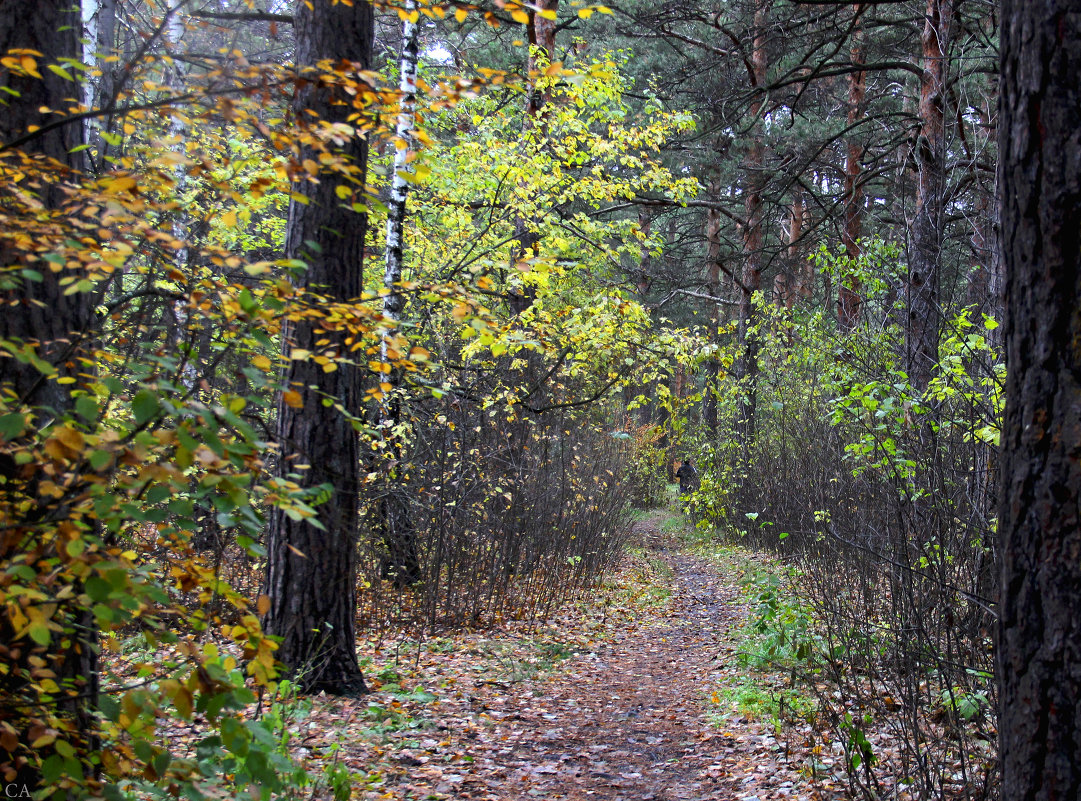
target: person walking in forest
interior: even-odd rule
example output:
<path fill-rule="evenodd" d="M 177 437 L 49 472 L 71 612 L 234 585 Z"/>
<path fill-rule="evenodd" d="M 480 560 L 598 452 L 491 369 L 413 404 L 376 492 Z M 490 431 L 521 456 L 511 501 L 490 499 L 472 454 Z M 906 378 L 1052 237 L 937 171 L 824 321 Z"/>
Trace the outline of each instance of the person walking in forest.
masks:
<path fill-rule="evenodd" d="M 680 486 L 680 494 L 683 495 L 694 491 L 698 475 L 696 468 L 692 465 L 692 459 L 686 458 L 676 473 Z"/>

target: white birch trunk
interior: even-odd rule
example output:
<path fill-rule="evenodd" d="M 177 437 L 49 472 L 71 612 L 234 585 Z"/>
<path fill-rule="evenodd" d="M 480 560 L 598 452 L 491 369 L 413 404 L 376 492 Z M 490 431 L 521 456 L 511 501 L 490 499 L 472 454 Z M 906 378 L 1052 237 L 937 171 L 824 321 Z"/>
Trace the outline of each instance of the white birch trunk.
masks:
<path fill-rule="evenodd" d="M 408 15 L 402 25 L 402 50 L 400 64 L 400 105 L 396 128 L 396 150 L 388 211 L 384 284 L 388 291 L 384 299 L 384 313 L 393 323 L 396 330 L 404 305 L 404 298 L 396 286 L 402 279 L 404 240 L 404 225 L 408 187 L 409 160 L 415 146 L 416 86 L 419 51 L 419 18 L 415 18 L 417 6 L 414 0 L 407 0 L 404 7 Z M 387 358 L 387 339 L 383 338 L 383 361 Z"/>
<path fill-rule="evenodd" d="M 404 230 L 410 157 L 415 147 L 417 72 L 419 53 L 419 17 L 415 0 L 407 0 L 402 28 L 402 48 L 400 64 L 400 103 L 396 129 L 396 148 L 387 223 L 384 285 L 387 291 L 383 306 L 387 329 L 381 343 L 381 360 L 387 364 L 394 358 L 405 299 L 399 288 L 403 273 Z M 380 406 L 380 429 L 385 451 L 384 485 L 380 505 L 386 554 L 381 565 L 381 575 L 402 587 L 420 578 L 420 568 L 405 479 L 403 422 L 400 399 L 393 394 L 400 382 L 400 372 L 393 368 L 385 379 L 391 390 L 383 394 Z"/>
<path fill-rule="evenodd" d="M 100 5 L 98 0 L 82 0 L 81 9 L 83 28 L 82 45 L 83 49 L 82 60 L 91 70 L 98 64 L 99 35 L 99 17 Z M 83 92 L 82 99 L 83 105 L 92 109 L 96 103 L 95 82 L 87 77 L 82 86 Z M 92 123 L 88 118 L 86 125 L 87 129 L 87 141 L 91 141 Z"/>
<path fill-rule="evenodd" d="M 112 64 L 105 59 L 115 48 L 116 0 L 82 0 L 81 7 L 83 30 L 82 60 L 89 68 L 83 78 L 81 101 L 87 109 L 102 108 L 106 103 L 111 105 L 114 86 Z M 91 145 L 87 160 L 91 168 L 103 169 L 106 144 L 99 133 L 108 127 L 108 121 L 100 117 L 87 117 L 84 123 L 84 141 Z M 101 71 L 99 76 L 94 75 L 95 70 Z M 98 158 L 94 163 L 94 153 Z"/>
<path fill-rule="evenodd" d="M 183 62 L 176 57 L 181 49 L 181 39 L 185 29 L 184 20 L 181 10 L 187 0 L 182 0 L 177 5 L 169 9 L 165 30 L 165 37 L 172 60 L 166 67 L 166 83 L 174 96 L 182 95 L 186 87 L 186 69 Z M 188 224 L 188 216 L 178 209 L 183 207 L 182 197 L 187 188 L 187 171 L 182 157 L 174 168 L 175 183 L 174 192 L 181 206 L 173 213 L 172 234 L 179 242 L 186 243 Z M 188 131 L 188 123 L 182 113 L 174 112 L 170 117 L 169 134 L 173 149 L 183 157 L 186 152 L 185 144 Z M 177 344 L 186 343 L 191 347 L 195 347 L 188 333 L 188 316 L 185 301 L 179 301 L 174 304 L 176 323 L 175 340 Z M 194 390 L 197 376 L 195 365 L 195 354 L 190 352 L 180 356 L 182 367 L 180 380 L 189 391 Z M 185 272 L 189 259 L 189 249 L 185 244 L 176 250 L 174 261 L 178 270 Z"/>

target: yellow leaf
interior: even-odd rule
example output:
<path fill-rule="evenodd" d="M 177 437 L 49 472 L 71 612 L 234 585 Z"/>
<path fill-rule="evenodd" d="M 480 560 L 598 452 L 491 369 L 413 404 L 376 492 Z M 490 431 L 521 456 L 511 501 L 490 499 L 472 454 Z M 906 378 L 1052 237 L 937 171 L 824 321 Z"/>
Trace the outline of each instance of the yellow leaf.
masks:
<path fill-rule="evenodd" d="M 520 9 L 511 10 L 511 16 L 514 21 L 523 24 L 529 24 L 529 17 L 527 13 Z"/>
<path fill-rule="evenodd" d="M 539 16 L 546 19 L 553 20 L 557 19 L 557 12 L 554 10 L 548 9 L 537 11 Z"/>
<path fill-rule="evenodd" d="M 37 63 L 35 59 L 28 55 L 23 55 L 20 60 L 20 63 L 23 69 L 30 75 L 37 78 L 43 78 L 37 68 Z"/>
<path fill-rule="evenodd" d="M 229 211 L 221 214 L 221 220 L 223 225 L 228 228 L 235 228 L 237 224 L 237 214 L 233 211 Z"/>
<path fill-rule="evenodd" d="M 295 348 L 291 351 L 290 358 L 293 360 L 307 360 L 311 355 L 311 351 L 309 350 L 299 348 Z"/>
<path fill-rule="evenodd" d="M 136 186 L 136 178 L 127 175 L 115 178 L 103 180 L 107 192 L 118 194 L 125 191 L 132 191 Z"/>
<path fill-rule="evenodd" d="M 269 358 L 263 355 L 258 355 L 252 359 L 252 365 L 257 368 L 265 371 L 270 369 L 272 364 Z"/>
<path fill-rule="evenodd" d="M 583 8 L 578 11 L 578 16 L 583 19 L 587 19 L 591 17 L 594 12 L 594 8 Z"/>
<path fill-rule="evenodd" d="M 283 392 L 282 397 L 285 403 L 292 408 L 297 409 L 303 408 L 303 399 L 299 392 L 288 390 Z"/>
<path fill-rule="evenodd" d="M 271 263 L 263 261 L 265 262 L 258 262 L 248 265 L 243 268 L 246 273 L 251 276 L 262 275 L 271 272 Z"/>
<path fill-rule="evenodd" d="M 59 429 L 55 432 L 55 436 L 67 447 L 75 451 L 81 451 L 85 442 L 83 435 L 78 430 L 65 426 Z"/>
<path fill-rule="evenodd" d="M 454 14 L 455 18 L 458 23 L 464 23 L 468 16 L 468 12 L 462 8 L 456 8 Z"/>

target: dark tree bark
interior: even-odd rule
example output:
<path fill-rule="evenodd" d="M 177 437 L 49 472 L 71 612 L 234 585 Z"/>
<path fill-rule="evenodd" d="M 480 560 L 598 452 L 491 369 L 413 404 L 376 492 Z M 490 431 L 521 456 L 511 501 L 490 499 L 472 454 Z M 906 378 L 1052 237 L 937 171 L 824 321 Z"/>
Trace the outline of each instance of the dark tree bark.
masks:
<path fill-rule="evenodd" d="M 83 142 L 80 122 L 46 128 L 58 119 L 56 112 L 45 113 L 41 109 L 54 109 L 62 113 L 78 102 L 79 86 L 47 69 L 46 64 L 57 64 L 61 58 L 81 58 L 79 7 L 66 0 L 5 0 L 0 16 L 0 54 L 16 48 L 36 51 L 43 56 L 37 59 L 40 78 L 16 75 L 6 69 L 0 70 L 0 86 L 6 99 L 0 114 L 0 146 L 22 141 L 14 148 L 39 161 L 40 167 L 50 178 L 41 195 L 46 205 L 55 209 L 64 199 L 61 183 L 81 164 L 71 150 Z M 59 275 L 44 270 L 42 282 L 26 281 L 3 295 L 4 309 L 0 316 L 0 337 L 38 343 L 38 354 L 65 374 L 74 375 L 80 370 L 73 357 L 81 339 L 91 327 L 92 306 L 86 293 L 64 294 Z M 0 359 L 0 384 L 10 383 L 24 403 L 62 411 L 70 407 L 70 392 L 54 381 L 44 381 L 37 368 L 10 358 Z M 6 266 L 16 257 L 0 252 Z M 43 128 L 39 135 L 28 134 L 33 126 Z M 42 157 L 54 160 L 49 166 Z"/>
<path fill-rule="evenodd" d="M 797 301 L 811 301 L 814 295 L 815 281 L 814 265 L 813 261 L 804 257 L 801 241 L 804 227 L 805 205 L 803 191 L 796 191 L 792 204 L 789 224 L 787 258 L 792 281 L 786 306 L 792 308 Z"/>
<path fill-rule="evenodd" d="M 263 624 L 268 633 L 283 637 L 277 655 L 306 691 L 351 694 L 366 692 L 355 650 L 355 551 L 358 534 L 359 439 L 351 421 L 332 405 L 323 405 L 324 396 L 334 397 L 347 411 L 360 412 L 363 396 L 360 369 L 344 364 L 329 374 L 312 361 L 291 361 L 285 376 L 286 387 L 301 394 L 298 408 L 280 399 L 278 405 L 279 474 L 298 473 L 302 487 L 331 486 L 330 498 L 317 509 L 325 531 L 275 509 L 269 520 L 266 592 L 272 602 Z M 304 183 L 293 186 L 309 198 L 309 203 L 290 203 L 286 248 L 289 256 L 309 263 L 301 283 L 334 301 L 359 298 L 362 292 L 362 261 L 367 219 L 343 205 L 334 193 L 341 179 L 323 174 L 318 184 Z M 298 1 L 295 20 L 298 65 L 302 68 L 324 59 L 353 62 L 360 69 L 370 69 L 375 22 L 370 4 L 359 0 L 351 5 L 316 0 L 313 7 Z M 301 124 L 311 121 L 345 122 L 353 108 L 351 99 L 312 82 L 301 82 L 293 105 Z M 326 336 L 305 322 L 286 331 L 285 349 L 323 350 L 315 341 Z M 341 150 L 364 174 L 368 147 L 362 136 L 354 136 Z"/>
<path fill-rule="evenodd" d="M 16 48 L 35 52 L 37 77 L 17 75 L 0 68 L 0 82 L 5 100 L 0 117 L 0 169 L 26 170 L 25 160 L 34 160 L 31 170 L 43 179 L 22 184 L 37 187 L 40 200 L 50 212 L 60 209 L 66 197 L 64 185 L 74 183 L 82 160 L 70 151 L 82 142 L 82 126 L 78 122 L 54 125 L 78 100 L 79 86 L 47 69 L 65 59 L 80 59 L 80 6 L 70 0 L 6 0 L 0 11 L 0 55 Z M 53 705 L 74 723 L 74 732 L 60 736 L 81 755 L 96 748 L 96 708 L 98 679 L 97 634 L 92 614 L 77 606 L 54 617 L 65 629 L 53 635 L 49 645 L 37 645 L 24 634 L 17 639 L 6 614 L 0 615 L 0 702 L 0 718 L 21 730 L 29 711 Z M 34 410 L 40 422 L 72 411 L 72 394 L 56 378 L 76 378 L 87 369 L 79 359 L 94 331 L 93 301 L 87 292 L 65 295 L 60 280 L 71 273 L 54 274 L 37 263 L 23 265 L 43 273 L 41 281 L 26 280 L 0 292 L 0 340 L 14 340 L 34 345 L 37 355 L 57 369 L 56 377 L 46 380 L 37 368 L 9 357 L 0 359 L 0 387 Z M 0 554 L 0 563 L 7 564 L 17 554 L 37 545 L 67 510 L 39 502 L 20 519 L 7 519 Z M 28 764 L 14 765 L 5 749 L 0 754 L 0 763 L 8 788 L 37 787 L 41 779 Z M 36 478 L 26 480 L 7 457 L 0 461 L 4 493 L 36 495 Z M 44 668 L 50 669 L 63 690 L 53 698 L 40 698 L 26 676 Z M 26 252 L 0 244 L 0 263 L 9 268 L 22 262 Z M 27 732 L 19 730 L 20 738 L 27 742 Z"/>
<path fill-rule="evenodd" d="M 1001 320 L 1002 310 L 1002 269 L 997 238 L 995 232 L 998 215 L 997 184 L 988 187 L 977 180 L 974 218 L 970 242 L 971 246 L 972 269 L 967 290 L 966 304 L 973 307 L 973 323 L 982 326 L 982 314 L 988 313 Z M 980 134 L 977 130 L 982 129 L 988 139 L 994 139 L 996 120 L 993 108 L 997 103 L 997 92 L 993 92 L 986 102 L 986 106 L 979 109 L 979 122 L 972 126 L 972 136 L 975 140 Z M 998 345 L 1003 328 L 999 326 L 988 333 L 989 339 Z"/>
<path fill-rule="evenodd" d="M 543 115 L 544 108 L 550 100 L 550 92 L 537 87 L 537 73 L 555 58 L 556 21 L 540 15 L 537 11 L 558 12 L 559 0 L 540 0 L 534 9 L 528 10 L 527 36 L 530 48 L 527 58 L 526 68 L 528 84 L 524 107 L 523 129 L 527 131 L 537 126 L 546 131 Z M 530 221 L 519 216 L 515 221 L 515 245 L 514 260 L 519 263 L 535 257 L 539 250 L 540 238 Z M 508 304 L 513 315 L 520 315 L 532 305 L 535 299 L 535 288 L 524 286 L 520 292 L 512 290 L 508 292 Z"/>
<path fill-rule="evenodd" d="M 638 212 L 638 228 L 646 238 L 641 247 L 637 271 L 632 275 L 638 302 L 647 308 L 650 285 L 651 259 L 648 241 L 652 226 L 652 216 L 648 207 L 642 206 Z M 624 405 L 628 405 L 639 396 L 649 399 L 651 394 L 652 382 L 640 383 L 629 380 L 623 389 Z M 637 410 L 638 425 L 649 425 L 652 419 L 652 404 L 647 399 Z M 637 346 L 631 346 L 632 358 L 637 358 L 638 354 Z"/>
<path fill-rule="evenodd" d="M 1081 204 L 1081 8 L 1076 0 L 1007 0 L 1003 3 L 999 150 L 1002 197 L 1002 254 L 1006 270 L 1007 401 L 1003 435 L 1001 526 L 1001 597 L 998 647 L 999 723 L 1003 777 L 1002 797 L 1011 801 L 1059 801 L 1081 798 L 1081 564 Z"/>
<path fill-rule="evenodd" d="M 866 75 L 861 69 L 848 74 L 848 104 L 847 121 L 849 128 L 844 175 L 844 223 L 842 239 L 846 257 L 851 264 L 856 264 L 862 254 L 859 240 L 862 233 L 863 209 L 864 196 L 861 181 L 862 138 L 855 127 L 862 117 L 866 87 Z M 840 329 L 851 329 L 858 323 L 861 313 L 862 300 L 859 276 L 849 269 L 841 278 L 838 285 L 837 319 Z M 864 65 L 862 31 L 857 27 L 853 34 L 851 57 L 853 65 Z M 858 16 L 863 12 L 862 4 L 854 4 L 853 13 Z"/>
<path fill-rule="evenodd" d="M 748 77 L 758 93 L 750 109 L 754 127 L 749 135 L 751 140 L 742 165 L 745 173 L 744 202 L 745 219 L 743 229 L 744 263 L 742 273 L 738 325 L 738 335 L 741 351 L 735 365 L 735 373 L 741 384 L 738 417 L 736 424 L 737 437 L 745 450 L 754 439 L 757 394 L 759 342 L 755 330 L 755 313 L 752 295 L 761 288 L 764 234 L 763 187 L 765 183 L 764 165 L 765 157 L 764 125 L 761 118 L 765 104 L 765 92 L 768 63 L 766 32 L 769 3 L 764 0 L 757 0 L 754 18 L 754 33 Z"/>
<path fill-rule="evenodd" d="M 907 337 L 906 342 L 909 378 L 913 387 L 921 391 L 927 387 L 937 358 L 938 339 L 941 325 L 939 298 L 940 268 L 943 232 L 943 201 L 945 178 L 945 108 L 947 93 L 948 45 L 953 16 L 953 0 L 928 0 L 922 36 L 922 69 L 919 106 L 920 131 L 916 147 L 917 193 L 909 256 Z"/>
<path fill-rule="evenodd" d="M 529 20 L 527 27 L 527 35 L 531 50 L 527 60 L 527 74 L 531 74 L 542 68 L 555 59 L 555 37 L 557 30 L 557 21 L 541 15 L 538 11 L 554 13 L 558 11 L 559 0 L 539 0 L 534 8 L 527 11 Z M 526 106 L 527 124 L 530 118 L 536 118 L 550 99 L 550 93 L 538 90 L 535 81 L 531 79 L 527 93 Z"/>
<path fill-rule="evenodd" d="M 721 224 L 720 213 L 714 209 L 709 209 L 707 213 L 706 228 L 708 284 L 708 295 L 719 299 L 721 291 L 722 259 L 720 235 Z M 718 433 L 718 401 L 717 396 L 721 364 L 719 356 L 713 355 L 705 363 L 706 384 L 703 405 L 703 419 L 709 443 L 716 443 Z M 720 349 L 719 334 L 722 321 L 722 303 L 714 302 L 710 311 L 710 344 Z M 711 191 L 711 195 L 715 195 L 715 191 Z"/>

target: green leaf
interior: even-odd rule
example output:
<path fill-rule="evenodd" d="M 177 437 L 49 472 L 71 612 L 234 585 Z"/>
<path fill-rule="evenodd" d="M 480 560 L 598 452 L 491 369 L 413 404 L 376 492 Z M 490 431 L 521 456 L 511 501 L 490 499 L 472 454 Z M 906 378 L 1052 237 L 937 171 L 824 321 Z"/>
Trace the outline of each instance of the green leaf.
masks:
<path fill-rule="evenodd" d="M 77 413 L 87 421 L 92 421 L 96 420 L 99 413 L 99 407 L 96 401 L 88 395 L 81 395 L 75 401 L 75 406 Z"/>
<path fill-rule="evenodd" d="M 43 622 L 33 622 L 27 628 L 29 635 L 34 641 L 40 645 L 45 646 L 49 645 L 51 638 L 51 634 L 47 625 Z"/>
<path fill-rule="evenodd" d="M 94 601 L 99 602 L 103 602 L 107 600 L 112 590 L 111 585 L 103 579 L 97 576 L 91 576 L 84 584 L 84 588 L 88 596 Z"/>
<path fill-rule="evenodd" d="M 88 457 L 91 467 L 96 471 L 101 471 L 109 465 L 112 459 L 112 455 L 108 451 L 96 450 L 90 452 Z"/>
<path fill-rule="evenodd" d="M 22 414 L 12 413 L 0 416 L 0 433 L 6 440 L 11 440 L 20 435 L 24 429 L 25 423 L 25 419 Z"/>
<path fill-rule="evenodd" d="M 156 394 L 147 389 L 143 389 L 136 394 L 132 402 L 132 407 L 136 424 L 141 426 L 155 417 L 160 410 L 160 401 Z"/>

